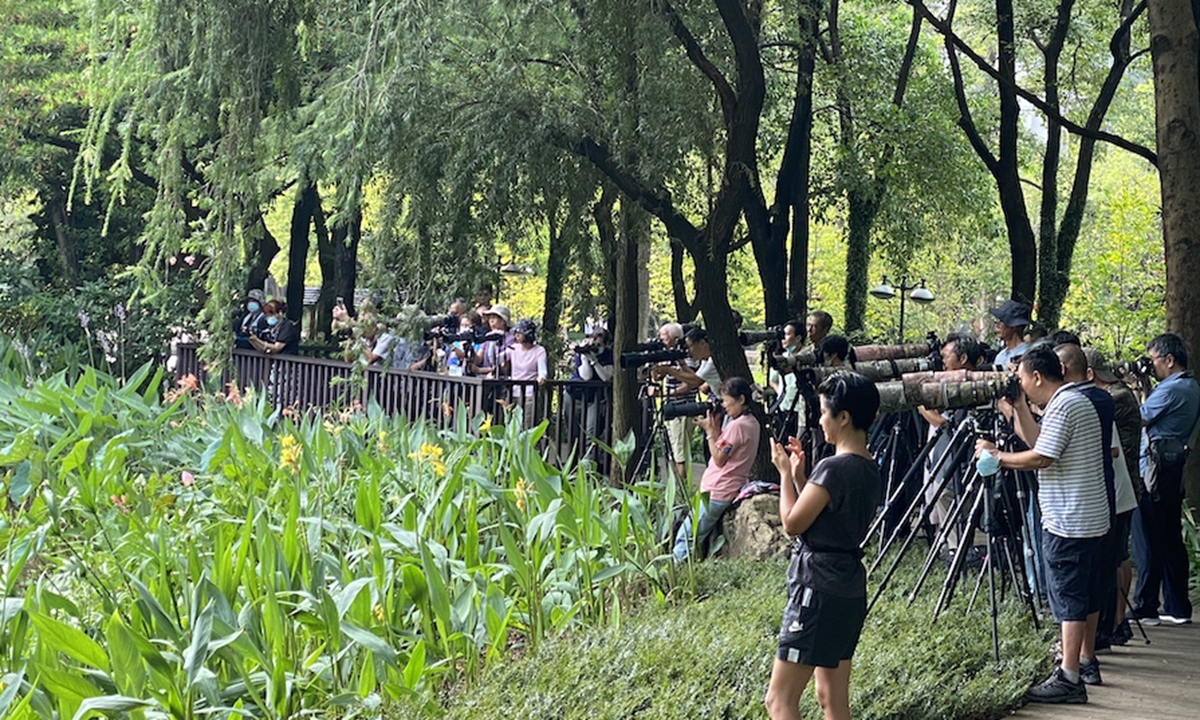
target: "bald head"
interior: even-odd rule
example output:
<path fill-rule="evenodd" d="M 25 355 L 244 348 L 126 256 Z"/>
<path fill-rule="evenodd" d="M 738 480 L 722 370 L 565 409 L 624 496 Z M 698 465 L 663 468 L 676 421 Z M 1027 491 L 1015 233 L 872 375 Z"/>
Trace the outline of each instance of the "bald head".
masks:
<path fill-rule="evenodd" d="M 1079 345 L 1073 344 L 1062 344 L 1054 349 L 1063 367 L 1063 377 L 1066 382 L 1082 382 L 1087 380 L 1088 363 L 1085 355 Z"/>

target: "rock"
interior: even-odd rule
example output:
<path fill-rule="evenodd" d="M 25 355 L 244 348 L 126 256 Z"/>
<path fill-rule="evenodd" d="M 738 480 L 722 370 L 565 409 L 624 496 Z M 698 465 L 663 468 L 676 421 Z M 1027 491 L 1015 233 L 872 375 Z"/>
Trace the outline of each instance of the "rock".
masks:
<path fill-rule="evenodd" d="M 723 517 L 723 530 L 726 542 L 720 552 L 724 557 L 757 560 L 783 559 L 788 557 L 792 541 L 783 530 L 778 509 L 778 495 L 757 495 L 728 510 Z"/>

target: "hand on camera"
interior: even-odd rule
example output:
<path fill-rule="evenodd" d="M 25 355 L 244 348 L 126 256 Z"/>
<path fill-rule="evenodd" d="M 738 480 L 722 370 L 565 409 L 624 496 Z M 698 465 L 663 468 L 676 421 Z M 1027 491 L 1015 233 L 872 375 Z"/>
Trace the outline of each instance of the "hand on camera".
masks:
<path fill-rule="evenodd" d="M 715 411 L 710 410 L 705 417 L 696 418 L 696 424 L 702 428 L 706 435 L 711 433 L 720 429 L 721 425 L 719 417 Z"/>
<path fill-rule="evenodd" d="M 986 452 L 989 453 L 998 450 L 995 444 L 987 440 L 979 439 L 976 444 L 975 458 L 978 458 Z"/>

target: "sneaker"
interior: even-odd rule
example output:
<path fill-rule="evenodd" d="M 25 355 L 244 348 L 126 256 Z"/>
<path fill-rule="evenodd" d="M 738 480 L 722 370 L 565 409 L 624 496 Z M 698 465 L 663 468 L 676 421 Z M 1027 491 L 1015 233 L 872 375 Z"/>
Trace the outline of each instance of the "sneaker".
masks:
<path fill-rule="evenodd" d="M 1082 683 L 1089 685 L 1101 685 L 1102 681 L 1098 659 L 1093 658 L 1092 660 L 1086 661 L 1081 658 L 1079 672 Z"/>
<path fill-rule="evenodd" d="M 1085 684 L 1081 682 L 1072 682 L 1067 680 L 1060 668 L 1056 668 L 1047 680 L 1031 688 L 1025 695 L 1026 700 L 1030 702 L 1054 704 L 1081 704 L 1087 702 L 1087 693 Z"/>
<path fill-rule="evenodd" d="M 1112 635 L 1111 640 L 1111 645 L 1125 646 L 1133 637 L 1133 633 L 1128 621 L 1122 621 Z"/>
<path fill-rule="evenodd" d="M 1142 625 L 1149 626 L 1158 626 L 1161 622 L 1159 614 L 1155 611 L 1139 609 L 1133 609 L 1126 614 L 1126 621 L 1139 621 Z"/>
<path fill-rule="evenodd" d="M 1159 619 L 1163 624 L 1174 625 L 1183 625 L 1192 623 L 1191 617 L 1180 617 L 1164 614 L 1160 614 Z"/>

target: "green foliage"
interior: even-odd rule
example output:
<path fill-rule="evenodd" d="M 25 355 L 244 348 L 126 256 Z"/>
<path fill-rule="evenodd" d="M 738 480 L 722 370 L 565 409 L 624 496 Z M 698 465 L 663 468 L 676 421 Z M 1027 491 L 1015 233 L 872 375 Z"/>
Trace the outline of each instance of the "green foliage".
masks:
<path fill-rule="evenodd" d="M 380 708 L 426 706 L 449 680 L 475 677 L 484 665 L 578 627 L 619 622 L 625 604 L 649 591 L 664 597 L 675 591 L 670 567 L 659 560 L 669 509 L 651 485 L 615 489 L 587 470 L 554 470 L 536 454 L 533 444 L 546 427 L 491 426 L 488 418 L 461 418 L 445 432 L 384 416 L 377 406 L 300 417 L 270 409 L 262 397 L 203 393 L 189 377 L 159 400 L 163 372 L 146 364 L 124 383 L 90 368 L 76 377 L 61 373 L 27 386 L 26 371 L 11 352 L 0 358 L 0 476 L 8 513 L 0 530 L 3 612 L 0 618 L 0 664 L 13 669 L 0 703 L 13 703 L 7 718 L 85 717 L 98 710 L 130 712 L 133 717 L 290 717 L 314 712 L 337 718 L 379 714 Z"/>
<path fill-rule="evenodd" d="M 25 279 L 0 284 L 0 333 L 25 361 L 26 374 L 33 377 L 65 369 L 76 375 L 86 365 L 103 369 L 119 377 L 126 377 L 145 362 L 159 362 L 167 355 L 169 340 L 181 333 L 199 332 L 195 318 L 196 301 L 192 278 L 186 270 L 179 270 L 174 281 L 162 286 L 152 295 L 141 294 L 139 283 L 129 275 L 85 283 L 73 292 L 38 288 Z M 0 269 L 12 271 L 14 266 L 0 264 Z"/>
<path fill-rule="evenodd" d="M 717 561 L 699 567 L 694 598 L 667 606 L 648 606 L 627 617 L 619 627 L 592 629 L 548 642 L 522 660 L 489 670 L 480 682 L 462 687 L 447 708 L 451 718 L 664 718 L 693 717 L 762 718 L 762 703 L 773 660 L 784 597 L 784 565 Z M 984 612 L 963 613 L 964 599 L 931 626 L 924 601 L 908 608 L 903 597 L 884 598 L 870 614 L 856 655 L 851 685 L 851 707 L 860 718 L 1000 718 L 1019 705 L 1024 692 L 1047 665 L 1048 635 L 1033 630 L 1027 612 L 1012 603 L 1003 605 L 1000 619 L 1001 663 L 992 658 L 990 625 Z M 810 689 L 800 707 L 805 718 L 821 716 Z M 915 576 L 916 567 L 907 567 L 900 577 Z"/>

